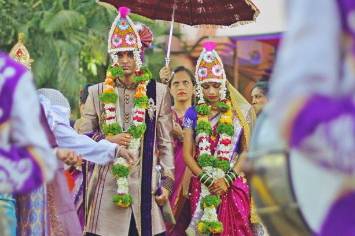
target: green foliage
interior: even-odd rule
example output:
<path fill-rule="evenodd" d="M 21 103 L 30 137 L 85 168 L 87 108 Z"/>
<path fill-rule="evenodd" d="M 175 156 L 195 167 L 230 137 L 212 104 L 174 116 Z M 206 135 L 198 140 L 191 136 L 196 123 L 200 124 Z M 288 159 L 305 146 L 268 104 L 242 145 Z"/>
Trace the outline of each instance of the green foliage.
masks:
<path fill-rule="evenodd" d="M 200 155 L 198 159 L 198 163 L 201 168 L 209 166 L 213 167 L 215 166 L 216 158 L 210 155 L 206 154 L 201 154 L 203 155 Z"/>
<path fill-rule="evenodd" d="M 123 165 L 117 164 L 112 166 L 112 173 L 114 177 L 118 178 L 123 177 L 127 177 L 129 174 L 129 168 Z"/>
<path fill-rule="evenodd" d="M 230 108 L 231 107 L 224 102 L 219 101 L 217 104 L 218 109 L 222 112 L 225 112 L 229 110 Z"/>
<path fill-rule="evenodd" d="M 206 116 L 210 114 L 211 110 L 211 107 L 209 105 L 205 104 L 200 104 L 202 105 L 197 105 L 196 108 L 196 110 L 198 114 Z"/>
<path fill-rule="evenodd" d="M 32 67 L 37 87 L 47 87 L 59 89 L 69 99 L 74 110 L 78 111 L 79 92 L 84 84 L 103 82 L 107 67 L 110 63 L 107 51 L 107 39 L 110 27 L 117 14 L 116 9 L 101 6 L 94 1 L 80 0 L 14 0 L 8 1 L 0 0 L 0 16 L 1 20 L 0 45 L 0 51 L 9 51 L 16 42 L 18 33 L 23 32 L 25 36 L 25 44 L 34 60 Z M 155 44 L 152 49 L 145 50 L 145 62 L 152 71 L 154 77 L 158 77 L 159 70 L 164 64 L 164 53 L 160 45 Z M 132 15 L 132 19 L 141 21 L 151 28 L 155 38 L 166 34 L 167 25 L 138 16 Z"/>
<path fill-rule="evenodd" d="M 221 200 L 219 197 L 220 196 L 214 195 L 208 195 L 202 199 L 201 204 L 201 208 L 203 209 L 207 207 L 212 207 L 212 206 L 216 208 L 220 204 Z"/>
<path fill-rule="evenodd" d="M 230 124 L 219 124 L 217 128 L 217 132 L 220 134 L 226 134 L 230 136 L 233 136 L 234 134 L 234 126 Z"/>
<path fill-rule="evenodd" d="M 123 76 L 124 75 L 124 71 L 122 67 L 120 66 L 112 66 L 110 65 L 108 69 L 108 70 L 114 78 L 118 78 Z"/>
<path fill-rule="evenodd" d="M 200 121 L 197 124 L 197 126 L 196 130 L 197 134 L 204 133 L 208 134 L 206 135 L 210 135 L 212 134 L 212 130 L 211 125 L 209 122 L 204 121 Z"/>
<path fill-rule="evenodd" d="M 216 221 L 208 222 L 210 221 L 200 221 L 199 224 L 200 225 L 199 232 L 206 234 L 210 234 L 208 233 L 215 234 L 221 234 L 219 233 L 223 232 L 223 226 L 222 222 Z"/>
<path fill-rule="evenodd" d="M 122 128 L 121 127 L 118 123 L 110 124 L 105 124 L 105 122 L 102 126 L 103 133 L 107 136 L 111 135 L 115 135 L 120 133 L 122 132 Z"/>
<path fill-rule="evenodd" d="M 117 205 L 121 207 L 128 207 L 132 204 L 133 200 L 132 196 L 129 194 L 117 194 L 113 195 L 112 201 Z"/>
<path fill-rule="evenodd" d="M 221 169 L 225 172 L 227 172 L 230 168 L 230 164 L 228 160 L 216 160 L 216 162 L 215 167 Z"/>
<path fill-rule="evenodd" d="M 151 71 L 146 67 L 142 67 L 141 69 L 143 73 L 142 75 L 136 76 L 134 78 L 134 82 L 138 83 L 147 81 L 151 80 L 153 76 L 152 75 Z"/>
<path fill-rule="evenodd" d="M 136 125 L 138 126 L 132 125 L 130 126 L 128 130 L 128 134 L 129 132 L 133 137 L 133 138 L 137 139 L 141 137 L 142 137 L 142 136 L 145 132 L 146 128 L 146 124 L 144 123 L 140 124 L 142 125 Z"/>
<path fill-rule="evenodd" d="M 118 96 L 116 93 L 102 93 L 100 96 L 100 101 L 106 104 L 111 103 L 115 104 L 117 100 Z"/>
<path fill-rule="evenodd" d="M 134 100 L 134 105 L 140 108 L 147 108 L 148 106 L 148 102 L 149 100 L 147 96 L 142 96 L 144 97 L 136 98 Z"/>

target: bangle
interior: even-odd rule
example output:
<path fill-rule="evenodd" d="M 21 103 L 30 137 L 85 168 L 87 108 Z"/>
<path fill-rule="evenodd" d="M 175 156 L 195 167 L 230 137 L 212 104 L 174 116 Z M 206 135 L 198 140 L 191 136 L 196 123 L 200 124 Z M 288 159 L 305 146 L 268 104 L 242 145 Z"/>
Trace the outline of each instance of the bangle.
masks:
<path fill-rule="evenodd" d="M 214 182 L 214 179 L 211 177 L 208 178 L 208 179 L 204 184 L 208 187 L 212 186 Z"/>
<path fill-rule="evenodd" d="M 227 173 L 224 177 L 225 178 L 226 178 L 229 184 L 232 184 L 233 182 L 232 176 L 231 178 Z"/>
<path fill-rule="evenodd" d="M 205 171 L 202 171 L 199 175 L 198 177 L 200 181 L 200 182 L 204 182 L 209 176 Z"/>
<path fill-rule="evenodd" d="M 212 186 L 213 182 L 214 184 L 214 179 L 208 174 L 204 171 L 203 172 L 202 171 L 198 177 L 201 183 L 208 187 Z"/>
<path fill-rule="evenodd" d="M 229 182 L 226 178 L 225 176 L 224 178 L 223 178 L 225 182 L 229 189 L 231 183 L 229 183 Z"/>
<path fill-rule="evenodd" d="M 239 176 L 238 175 L 232 168 L 228 173 L 230 175 L 232 175 L 233 179 L 235 179 Z"/>
<path fill-rule="evenodd" d="M 238 175 L 236 174 L 234 170 L 232 170 L 228 171 L 225 175 L 225 177 L 230 184 L 231 184 L 236 180 Z"/>

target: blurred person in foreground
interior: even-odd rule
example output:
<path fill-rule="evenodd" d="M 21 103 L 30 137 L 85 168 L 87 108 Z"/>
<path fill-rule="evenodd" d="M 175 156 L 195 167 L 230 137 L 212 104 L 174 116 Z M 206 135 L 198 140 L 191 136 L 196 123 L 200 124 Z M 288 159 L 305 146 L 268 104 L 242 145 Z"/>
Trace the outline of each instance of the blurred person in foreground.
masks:
<path fill-rule="evenodd" d="M 348 183 L 354 182 L 355 166 L 355 47 L 355 0 L 289 0 L 288 10 L 289 14 L 288 29 L 279 53 L 270 90 L 270 102 L 265 109 L 268 114 L 272 114 L 271 120 L 277 128 L 278 132 L 286 141 L 290 150 L 298 153 L 327 171 L 337 172 L 348 178 Z M 330 209 L 319 232 L 314 232 L 320 235 L 355 235 L 355 225 L 353 221 L 355 209 L 355 191 L 353 186 L 345 184 L 343 189 Z"/>
<path fill-rule="evenodd" d="M 54 235 L 54 231 L 58 235 L 69 233 L 72 235 L 80 235 L 80 231 L 71 229 L 78 229 L 75 224 L 75 215 L 70 213 L 70 201 L 65 202 L 65 200 L 61 199 L 67 191 L 65 187 L 63 189 L 63 179 L 60 178 L 60 167 L 55 173 L 53 180 L 42 186 L 28 193 L 18 194 L 15 196 L 16 200 L 17 216 L 17 235 L 31 235 L 35 234 L 48 235 Z M 58 148 L 52 133 L 48 127 L 48 121 L 44 113 L 43 105 L 41 103 L 39 117 L 40 119 L 41 129 L 44 133 L 58 160 L 59 166 L 64 162 L 70 164 L 74 164 L 79 158 L 77 154 L 73 151 L 68 149 Z M 30 71 L 33 60 L 32 60 L 27 49 L 24 45 L 24 35 L 19 33 L 19 40 L 10 51 L 10 56 L 16 61 L 22 64 Z M 74 224 L 69 228 L 69 224 L 65 225 L 61 223 L 70 221 Z M 61 205 L 60 210 L 58 210 L 58 205 L 60 202 L 65 203 Z M 67 218 L 67 221 L 63 220 L 63 215 Z M 65 214 L 60 214 L 64 212 Z"/>
<path fill-rule="evenodd" d="M 11 59 L 6 55 L 0 52 L 0 160 L 0 170 L 2 178 L 0 184 L 0 234 L 6 236 L 15 236 L 17 223 L 15 207 L 16 201 L 12 194 L 26 194 L 36 189 L 53 178 L 57 165 L 55 154 L 50 147 L 42 127 L 39 119 L 40 107 L 33 83 L 31 74 L 27 68 Z M 25 60 L 29 60 L 29 57 L 23 58 L 20 53 L 18 56 Z"/>

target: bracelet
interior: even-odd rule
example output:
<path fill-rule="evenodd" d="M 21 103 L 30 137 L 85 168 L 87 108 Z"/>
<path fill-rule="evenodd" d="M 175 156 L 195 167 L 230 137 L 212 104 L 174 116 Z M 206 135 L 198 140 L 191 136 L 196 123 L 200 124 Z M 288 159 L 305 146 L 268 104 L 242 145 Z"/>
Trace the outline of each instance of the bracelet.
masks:
<path fill-rule="evenodd" d="M 228 181 L 229 184 L 232 184 L 233 182 L 233 180 L 227 173 L 224 178 Z"/>
<path fill-rule="evenodd" d="M 201 183 L 205 184 L 207 187 L 207 185 L 211 185 L 211 183 L 213 180 L 213 178 L 209 176 L 206 180 Z"/>
<path fill-rule="evenodd" d="M 236 180 L 238 176 L 234 170 L 229 170 L 225 175 L 225 177 L 224 177 L 229 183 L 230 184 L 231 184 Z"/>
<path fill-rule="evenodd" d="M 204 171 L 203 172 L 202 171 L 198 177 L 201 183 L 207 186 L 208 187 L 212 186 L 212 185 L 214 181 L 214 179 L 208 174 Z"/>
<path fill-rule="evenodd" d="M 229 183 L 229 182 L 226 178 L 225 176 L 224 178 L 223 178 L 225 182 L 229 189 L 231 183 Z"/>
<path fill-rule="evenodd" d="M 232 169 L 227 173 L 232 176 L 234 180 L 238 177 L 238 174 Z"/>
<path fill-rule="evenodd" d="M 208 188 L 212 186 L 214 183 L 214 181 L 212 177 L 210 177 L 209 182 L 208 182 L 205 184 Z"/>
<path fill-rule="evenodd" d="M 204 171 L 202 171 L 199 175 L 198 177 L 201 182 L 203 182 L 204 181 L 207 176 L 208 178 L 208 174 Z"/>

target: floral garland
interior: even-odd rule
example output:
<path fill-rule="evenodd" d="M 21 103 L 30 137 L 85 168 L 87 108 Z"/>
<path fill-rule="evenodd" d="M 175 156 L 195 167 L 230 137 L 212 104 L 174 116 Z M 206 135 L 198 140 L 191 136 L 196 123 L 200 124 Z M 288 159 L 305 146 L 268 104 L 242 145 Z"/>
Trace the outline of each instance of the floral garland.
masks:
<path fill-rule="evenodd" d="M 223 177 L 228 185 L 232 182 L 227 179 L 229 175 L 230 167 L 230 160 L 233 149 L 232 138 L 234 134 L 233 117 L 230 100 L 225 99 L 221 101 L 217 105 L 222 114 L 218 122 L 217 131 L 219 138 L 217 144 L 217 148 L 212 155 L 211 149 L 210 136 L 212 133 L 212 128 L 208 118 L 211 113 L 211 107 L 205 103 L 197 105 L 197 110 L 198 116 L 196 130 L 196 141 L 199 151 L 198 163 L 203 171 L 199 178 L 202 184 L 201 186 L 200 207 L 203 211 L 202 216 L 197 224 L 197 230 L 202 234 L 210 233 L 214 234 L 223 233 L 223 224 L 218 220 L 216 207 L 217 208 L 221 201 L 219 196 L 210 193 L 208 187 L 213 186 L 213 181 Z"/>
<path fill-rule="evenodd" d="M 152 75 L 148 68 L 142 67 L 141 69 L 135 72 L 134 82 L 138 84 L 135 91 L 134 100 L 134 107 L 132 111 L 133 122 L 127 131 L 133 137 L 128 148 L 134 155 L 138 155 L 142 136 L 144 135 L 146 129 L 145 118 L 145 112 L 148 107 L 147 86 L 152 77 Z M 118 94 L 115 90 L 115 80 L 118 78 L 123 76 L 123 68 L 116 63 L 108 68 L 104 85 L 104 90 L 100 97 L 100 101 L 104 103 L 105 118 L 105 122 L 102 126 L 103 133 L 107 136 L 112 136 L 123 132 L 122 128 L 117 120 L 116 113 L 116 106 L 118 98 Z M 113 197 L 113 201 L 117 206 L 125 208 L 129 207 L 132 203 L 132 197 L 129 191 L 128 187 L 129 165 L 125 159 L 119 156 L 112 166 L 112 171 L 113 175 L 116 179 L 117 185 L 117 193 Z"/>

